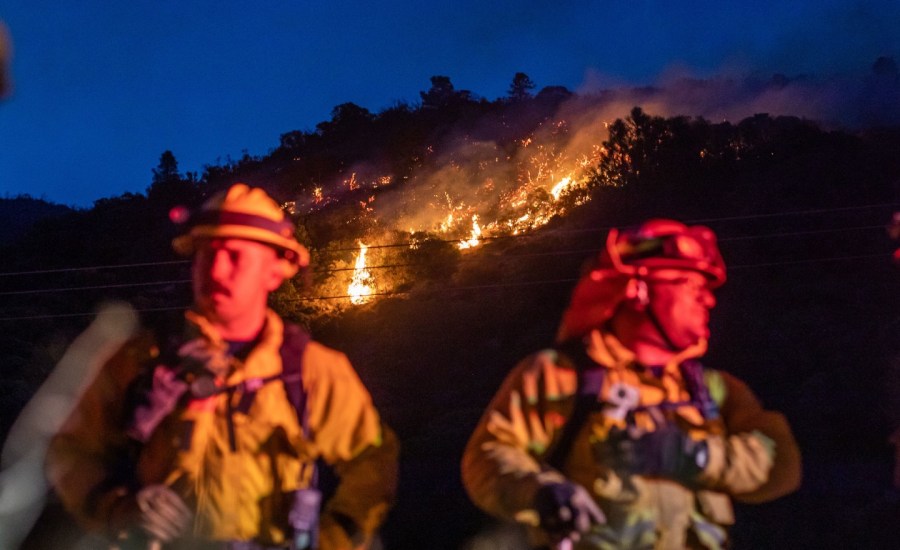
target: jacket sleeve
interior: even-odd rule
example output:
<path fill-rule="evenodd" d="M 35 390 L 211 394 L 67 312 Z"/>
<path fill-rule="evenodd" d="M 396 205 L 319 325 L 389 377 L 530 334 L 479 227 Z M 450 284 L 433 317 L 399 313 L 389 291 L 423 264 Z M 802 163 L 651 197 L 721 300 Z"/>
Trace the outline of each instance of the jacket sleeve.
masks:
<path fill-rule="evenodd" d="M 102 366 L 97 375 L 80 397 L 71 414 L 49 443 L 45 464 L 48 481 L 66 509 L 87 529 L 113 534 L 119 526 L 114 515 L 121 511 L 133 488 L 131 483 L 132 469 L 127 462 L 129 441 L 122 428 L 125 411 L 125 396 L 128 385 L 137 374 L 141 360 L 139 356 L 141 347 L 132 342 L 122 348 Z"/>
<path fill-rule="evenodd" d="M 537 526 L 537 516 L 533 508 L 534 495 L 539 487 L 549 482 L 566 480 L 559 472 L 541 466 L 540 459 L 565 421 L 557 405 L 574 394 L 577 381 L 574 373 L 556 369 L 554 352 L 547 351 L 528 358 L 517 366 L 507 378 L 481 418 L 465 449 L 461 467 L 464 486 L 472 501 L 483 510 L 497 517 Z"/>
<path fill-rule="evenodd" d="M 724 437 L 710 439 L 709 464 L 702 475 L 702 481 L 712 489 L 728 493 L 740 501 L 754 503 L 772 500 L 792 492 L 798 488 L 802 477 L 800 451 L 784 416 L 777 412 L 765 410 L 747 385 L 732 375 L 717 371 L 724 394 L 721 411 L 726 430 Z"/>
<path fill-rule="evenodd" d="M 322 549 L 354 548 L 366 543 L 383 522 L 396 494 L 399 447 L 396 436 L 381 420 L 368 392 L 344 355 L 313 342 L 308 346 L 304 361 L 304 372 L 308 374 L 310 426 L 314 446 L 318 454 L 331 466 L 339 479 L 336 491 L 326 505 L 320 528 Z"/>

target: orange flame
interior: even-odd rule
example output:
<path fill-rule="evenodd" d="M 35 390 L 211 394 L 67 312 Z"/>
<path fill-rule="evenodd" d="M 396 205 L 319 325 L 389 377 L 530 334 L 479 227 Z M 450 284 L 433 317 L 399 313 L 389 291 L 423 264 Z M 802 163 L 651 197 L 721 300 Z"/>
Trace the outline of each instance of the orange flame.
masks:
<path fill-rule="evenodd" d="M 478 215 L 472 215 L 472 230 L 469 238 L 458 243 L 458 247 L 461 249 L 467 249 L 477 247 L 480 243 L 482 232 L 481 228 L 477 223 Z"/>
<path fill-rule="evenodd" d="M 562 193 L 574 183 L 572 178 L 567 176 L 563 178 L 550 190 L 550 194 L 553 196 L 554 200 L 559 200 Z"/>
<path fill-rule="evenodd" d="M 354 271 L 351 283 L 348 288 L 348 294 L 350 297 L 351 303 L 357 305 L 365 303 L 372 299 L 372 295 L 374 291 L 373 278 L 371 274 L 366 267 L 366 255 L 368 247 L 361 241 L 359 241 L 360 249 L 356 259 Z"/>

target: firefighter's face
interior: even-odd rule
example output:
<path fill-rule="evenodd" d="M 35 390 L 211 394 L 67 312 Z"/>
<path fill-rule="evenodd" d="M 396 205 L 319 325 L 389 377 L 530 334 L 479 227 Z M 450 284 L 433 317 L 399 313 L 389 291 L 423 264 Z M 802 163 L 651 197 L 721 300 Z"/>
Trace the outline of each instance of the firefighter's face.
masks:
<path fill-rule="evenodd" d="M 696 344 L 702 339 L 709 339 L 709 311 L 716 303 L 714 295 L 709 287 L 707 277 L 698 272 L 676 269 L 663 269 L 655 271 L 647 281 L 650 287 L 650 302 L 648 306 L 656 316 L 662 328 L 671 342 L 677 349 L 684 349 Z"/>
<path fill-rule="evenodd" d="M 279 287 L 283 279 L 279 256 L 273 248 L 257 242 L 239 239 L 222 238 L 204 241 L 198 244 L 194 258 L 192 271 L 194 299 L 201 312 L 215 322 L 226 325 L 239 323 L 244 319 L 255 319 L 266 309 L 268 294 Z"/>

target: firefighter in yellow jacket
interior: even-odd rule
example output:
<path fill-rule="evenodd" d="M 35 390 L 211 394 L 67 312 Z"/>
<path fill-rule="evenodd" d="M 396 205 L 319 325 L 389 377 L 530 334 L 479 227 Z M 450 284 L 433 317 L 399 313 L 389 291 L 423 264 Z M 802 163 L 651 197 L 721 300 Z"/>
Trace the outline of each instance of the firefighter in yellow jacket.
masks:
<path fill-rule="evenodd" d="M 310 261 L 308 251 L 295 240 L 293 224 L 265 191 L 237 183 L 190 216 L 188 231 L 173 242 L 177 251 L 193 256 L 192 273 L 194 304 L 174 330 L 149 330 L 133 339 L 103 367 L 48 448 L 47 475 L 66 508 L 87 527 L 106 534 L 127 548 L 297 548 L 346 549 L 367 547 L 385 517 L 395 493 L 398 449 L 393 433 L 383 425 L 369 395 L 345 355 L 310 340 L 300 328 L 285 322 L 267 306 L 268 295 Z M 318 517 L 320 493 L 315 488 L 318 458 L 331 465 L 340 481 Z"/>
<path fill-rule="evenodd" d="M 731 499 L 760 503 L 796 490 L 801 478 L 800 453 L 784 416 L 764 409 L 746 385 L 727 373 L 702 367 L 698 360 L 707 349 L 709 311 L 716 303 L 711 290 L 725 282 L 726 272 L 711 229 L 658 218 L 630 231 L 611 230 L 604 251 L 590 263 L 575 288 L 558 333 L 557 346 L 525 358 L 507 378 L 480 421 L 465 450 L 461 468 L 465 486 L 474 503 L 492 515 L 529 525 L 535 547 L 591 549 L 622 548 L 723 548 L 728 544 L 727 529 L 734 522 Z"/>

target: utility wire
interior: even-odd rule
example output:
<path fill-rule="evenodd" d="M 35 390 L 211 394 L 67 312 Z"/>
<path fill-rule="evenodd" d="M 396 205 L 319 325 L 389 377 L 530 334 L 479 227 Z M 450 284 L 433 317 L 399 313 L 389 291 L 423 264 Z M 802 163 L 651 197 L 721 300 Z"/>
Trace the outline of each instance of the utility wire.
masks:
<path fill-rule="evenodd" d="M 753 264 L 747 264 L 727 267 L 728 270 L 753 268 L 779 266 L 783 266 L 812 263 L 840 261 L 879 258 L 890 258 L 892 255 L 888 253 L 881 253 L 879 254 L 873 254 L 835 257 L 827 258 L 815 258 L 763 263 Z"/>
<path fill-rule="evenodd" d="M 0 318 L 0 322 L 5 321 L 36 320 L 41 320 L 61 318 L 72 318 L 98 315 L 96 311 L 90 312 L 64 314 L 40 315 L 16 317 L 12 317 Z M 142 309 L 136 309 L 135 312 L 150 312 L 169 311 L 184 310 L 187 306 L 173 307 L 150 308 Z"/>
<path fill-rule="evenodd" d="M 175 284 L 180 284 L 191 283 L 190 279 L 182 280 L 160 281 L 152 282 L 126 283 L 120 284 L 102 285 L 75 287 L 68 287 L 45 289 L 0 292 L 0 296 L 21 295 L 47 293 L 66 292 L 70 291 L 93 290 L 105 289 L 124 288 L 148 286 L 157 286 Z"/>
<path fill-rule="evenodd" d="M 714 218 L 701 218 L 687 221 L 684 223 L 704 223 L 741 220 L 750 219 L 759 219 L 782 216 L 797 215 L 805 215 L 837 212 L 884 207 L 898 207 L 900 204 L 892 203 L 878 203 L 874 204 L 831 208 L 812 209 L 770 213 L 766 214 L 756 214 Z"/>
<path fill-rule="evenodd" d="M 900 204 L 892 202 L 824 209 L 813 209 L 712 218 L 702 218 L 691 220 L 685 220 L 684 223 L 705 223 L 751 219 L 762 219 L 781 216 L 807 215 L 886 207 L 898 208 Z M 190 260 L 165 261 L 125 264 L 116 264 L 82 267 L 75 267 L 0 273 L 0 277 L 45 274 L 127 268 L 185 264 L 189 264 Z M 565 229 L 549 230 L 553 234 L 565 234 L 609 231 L 613 226 L 601 226 L 587 229 Z M 520 234 L 489 237 L 482 237 L 477 240 L 484 242 L 503 239 L 512 239 L 533 236 L 532 231 Z M 406 248 L 410 246 L 409 242 L 366 246 L 370 249 L 391 248 L 401 247 Z M 352 252 L 359 251 L 359 247 L 348 248 L 323 249 L 318 253 Z M 452 239 L 426 239 L 433 242 L 456 243 L 466 239 L 461 237 Z M 850 229 L 877 228 L 883 228 L 885 225 L 872 225 L 852 228 Z M 742 238 L 756 238 L 757 236 L 721 238 L 720 241 L 731 240 Z M 789 235 L 793 233 L 781 233 L 783 234 L 761 235 L 758 238 Z M 623 224 L 622 227 L 626 227 L 630 224 Z"/>
<path fill-rule="evenodd" d="M 129 283 L 73 287 L 68 287 L 0 292 L 0 296 L 10 296 L 62 292 L 89 290 L 97 290 L 149 286 L 159 286 L 173 284 L 184 284 L 191 283 L 190 279 Z M 737 241 L 755 239 L 823 234 L 856 230 L 883 229 L 882 225 L 871 225 L 846 228 L 839 228 L 742 236 L 720 238 L 718 242 Z M 562 256 L 578 254 L 584 255 L 601 253 L 602 248 L 592 248 L 588 249 L 573 249 L 542 252 L 531 252 L 512 254 L 493 254 L 493 256 L 511 259 L 534 257 Z M 426 261 L 407 263 L 386 264 L 365 266 L 365 270 L 393 269 L 426 265 Z M 789 265 L 793 263 L 802 263 L 828 260 L 813 258 L 793 261 L 775 262 L 753 265 Z M 351 271 L 356 271 L 356 267 L 337 268 L 314 270 L 313 274 L 333 273 Z M 482 260 L 481 256 L 480 257 L 460 258 L 459 262 Z M 836 257 L 836 259 L 852 259 L 858 256 Z M 729 269 L 739 269 L 746 266 L 729 266 Z M 862 258 L 874 257 L 872 255 L 857 257 Z"/>
<path fill-rule="evenodd" d="M 83 267 L 75 267 L 51 269 L 14 272 L 0 273 L 0 277 L 28 275 L 57 273 L 111 269 L 144 267 L 179 264 L 186 264 L 191 262 L 188 260 L 176 260 L 174 261 L 165 261 L 125 264 L 119 264 L 95 266 Z"/>
<path fill-rule="evenodd" d="M 405 295 L 415 293 L 467 291 L 478 290 L 491 290 L 529 286 L 567 283 L 571 284 L 577 282 L 578 278 L 566 278 L 537 281 L 512 282 L 454 287 L 450 286 L 430 289 L 418 289 L 414 291 L 390 291 L 373 293 L 366 296 L 390 296 Z M 891 258 L 890 253 L 847 256 L 778 262 L 729 266 L 728 271 L 755 268 L 792 265 L 808 263 L 855 260 L 879 258 L 884 259 Z M 95 315 L 96 312 L 42 315 L 0 318 L 0 322 L 46 319 L 68 318 Z M 343 299 L 350 299 L 352 295 L 334 295 L 332 296 L 312 296 L 286 300 L 292 302 Z M 183 309 L 188 306 L 154 308 L 135 310 L 139 312 L 168 311 Z"/>

